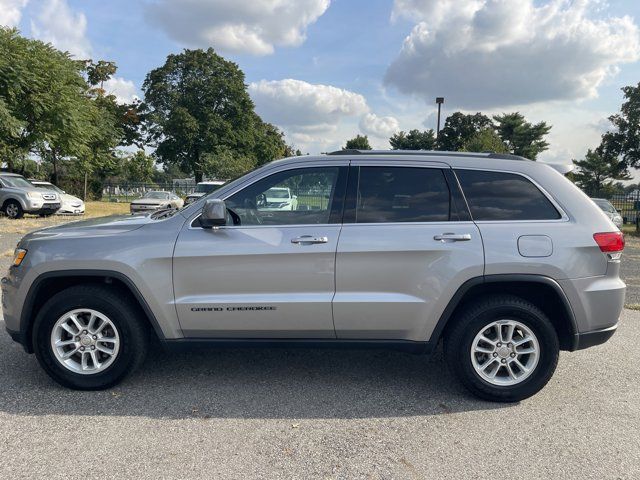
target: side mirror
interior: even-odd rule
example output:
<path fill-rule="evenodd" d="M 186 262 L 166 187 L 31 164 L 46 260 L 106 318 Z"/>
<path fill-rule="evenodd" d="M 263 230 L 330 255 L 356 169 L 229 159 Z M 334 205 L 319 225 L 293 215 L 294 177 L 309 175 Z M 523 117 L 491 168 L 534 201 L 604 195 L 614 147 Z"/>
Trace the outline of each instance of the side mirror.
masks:
<path fill-rule="evenodd" d="M 226 225 L 226 209 L 225 202 L 220 199 L 210 199 L 205 201 L 200 219 L 201 228 L 212 228 Z"/>

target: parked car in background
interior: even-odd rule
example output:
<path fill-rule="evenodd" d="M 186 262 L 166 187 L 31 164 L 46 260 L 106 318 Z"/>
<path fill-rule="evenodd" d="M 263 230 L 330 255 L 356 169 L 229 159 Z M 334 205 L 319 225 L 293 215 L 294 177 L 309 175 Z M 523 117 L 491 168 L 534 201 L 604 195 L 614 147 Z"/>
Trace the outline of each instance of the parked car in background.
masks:
<path fill-rule="evenodd" d="M 36 180 L 31 179 L 30 182 L 37 187 L 44 190 L 54 191 L 59 195 L 61 202 L 61 207 L 55 214 L 70 214 L 81 215 L 85 213 L 85 206 L 84 201 L 79 198 L 66 193 L 65 191 L 54 185 L 49 182 Z"/>
<path fill-rule="evenodd" d="M 620 229 L 622 228 L 623 224 L 623 218 L 620 214 L 615 208 L 608 200 L 600 198 L 591 198 L 597 206 L 600 207 L 607 217 L 611 219 L 614 224 Z"/>
<path fill-rule="evenodd" d="M 156 210 L 169 209 L 179 209 L 183 207 L 184 201 L 174 193 L 163 191 L 148 191 L 140 198 L 131 202 L 130 208 L 131 214 L 151 212 Z"/>
<path fill-rule="evenodd" d="M 55 191 L 48 189 L 42 189 L 35 186 L 22 176 L 18 174 L 0 172 L 0 208 L 9 218 L 16 219 L 22 218 L 25 213 L 36 214 L 42 216 L 46 216 L 51 215 L 57 212 L 61 205 L 59 196 Z"/>
<path fill-rule="evenodd" d="M 209 181 L 199 182 L 196 186 L 194 192 L 188 195 L 185 200 L 185 205 L 192 203 L 202 197 L 216 190 L 222 186 L 226 182 L 219 180 Z"/>
<path fill-rule="evenodd" d="M 261 207 L 262 210 L 279 210 L 286 211 L 297 210 L 297 197 L 293 195 L 288 187 L 272 187 L 265 192 L 258 203 L 258 207 Z"/>

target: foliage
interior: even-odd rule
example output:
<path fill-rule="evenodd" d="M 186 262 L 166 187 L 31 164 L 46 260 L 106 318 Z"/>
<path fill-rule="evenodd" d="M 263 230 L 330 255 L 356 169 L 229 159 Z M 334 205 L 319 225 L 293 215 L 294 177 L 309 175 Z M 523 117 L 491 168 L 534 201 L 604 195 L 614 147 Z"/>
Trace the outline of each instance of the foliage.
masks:
<path fill-rule="evenodd" d="M 465 142 L 461 150 L 471 152 L 484 152 L 505 153 L 509 153 L 509 150 L 493 128 L 486 128 L 477 132 L 467 140 Z"/>
<path fill-rule="evenodd" d="M 431 150 L 435 149 L 436 141 L 434 131 L 431 129 L 423 131 L 422 132 L 416 129 L 412 129 L 407 133 L 401 131 L 393 135 L 389 140 L 392 150 Z"/>
<path fill-rule="evenodd" d="M 438 150 L 449 151 L 457 151 L 462 150 L 467 142 L 476 134 L 482 130 L 493 127 L 491 119 L 479 112 L 475 114 L 464 114 L 461 112 L 455 112 L 446 119 L 443 127 L 438 134 L 436 146 Z"/>
<path fill-rule="evenodd" d="M 247 158 L 257 165 L 272 160 L 283 154 L 286 147 L 281 136 L 273 127 L 263 123 L 255 112 L 244 82 L 244 74 L 235 63 L 226 60 L 210 48 L 206 50 L 184 50 L 182 54 L 168 56 L 164 65 L 149 72 L 143 85 L 145 96 L 146 115 L 150 137 L 157 147 L 155 154 L 159 161 L 165 165 L 178 165 L 181 170 L 193 174 L 198 182 L 206 172 L 221 177 L 222 170 L 213 172 L 210 169 L 223 169 L 223 162 L 239 162 L 238 166 L 230 165 L 224 169 L 241 170 Z M 212 161 L 212 154 L 226 152 L 221 159 Z M 234 155 L 227 155 L 230 150 Z"/>
<path fill-rule="evenodd" d="M 131 155 L 124 158 L 122 168 L 123 175 L 126 180 L 133 182 L 150 182 L 153 180 L 154 170 L 154 162 L 152 157 L 146 154 L 144 150 L 140 150 Z"/>
<path fill-rule="evenodd" d="M 583 160 L 573 161 L 578 170 L 572 173 L 573 179 L 578 186 L 591 194 L 598 192 L 598 194 L 609 192 L 612 193 L 615 189 L 613 185 L 613 180 L 627 180 L 631 178 L 625 164 L 614 158 L 608 158 L 596 151 L 589 149 L 586 154 Z"/>
<path fill-rule="evenodd" d="M 597 150 L 602 155 L 607 158 L 616 158 L 623 162 L 627 167 L 637 168 L 640 167 L 640 83 L 636 86 L 627 86 L 622 88 L 624 95 L 624 101 L 621 107 L 620 112 L 609 117 L 610 122 L 612 123 L 613 129 L 605 133 L 602 137 L 601 143 Z"/>
<path fill-rule="evenodd" d="M 341 148 L 344 150 L 356 149 L 357 150 L 370 150 L 372 149 L 369 143 L 368 136 L 364 135 L 364 136 L 358 134 L 354 138 L 347 140 L 345 147 Z"/>
<path fill-rule="evenodd" d="M 543 139 L 552 128 L 544 122 L 533 124 L 526 121 L 523 115 L 518 112 L 499 115 L 493 117 L 496 123 L 496 130 L 498 135 L 507 147 L 508 151 L 515 155 L 519 155 L 532 160 L 536 160 L 538 155 L 542 152 L 548 149 L 549 144 Z"/>

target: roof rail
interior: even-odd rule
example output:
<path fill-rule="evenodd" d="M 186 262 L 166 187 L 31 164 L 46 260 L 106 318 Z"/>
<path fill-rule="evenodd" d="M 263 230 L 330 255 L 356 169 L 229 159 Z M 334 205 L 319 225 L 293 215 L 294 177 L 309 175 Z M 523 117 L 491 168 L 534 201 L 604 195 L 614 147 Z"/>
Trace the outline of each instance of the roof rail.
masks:
<path fill-rule="evenodd" d="M 428 156 L 439 157 L 437 156 L 456 157 L 477 157 L 497 159 L 520 160 L 529 160 L 521 156 L 516 155 L 491 152 L 456 152 L 442 151 L 420 150 L 369 150 L 348 149 L 344 150 L 339 150 L 327 153 L 327 155 L 385 155 Z"/>

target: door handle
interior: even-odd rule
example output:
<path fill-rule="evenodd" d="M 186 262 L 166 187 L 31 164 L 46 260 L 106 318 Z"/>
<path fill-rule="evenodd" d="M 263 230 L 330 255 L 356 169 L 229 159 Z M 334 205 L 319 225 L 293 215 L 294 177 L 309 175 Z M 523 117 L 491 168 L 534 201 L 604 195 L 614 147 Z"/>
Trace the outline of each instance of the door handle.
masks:
<path fill-rule="evenodd" d="M 298 237 L 291 239 L 291 243 L 296 244 L 321 244 L 328 243 L 328 237 L 324 236 L 303 235 Z"/>
<path fill-rule="evenodd" d="M 453 242 L 460 241 L 471 241 L 471 234 L 465 233 L 467 234 L 444 233 L 443 234 L 433 236 L 434 240 L 444 242 L 449 241 Z"/>

